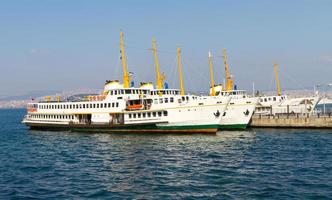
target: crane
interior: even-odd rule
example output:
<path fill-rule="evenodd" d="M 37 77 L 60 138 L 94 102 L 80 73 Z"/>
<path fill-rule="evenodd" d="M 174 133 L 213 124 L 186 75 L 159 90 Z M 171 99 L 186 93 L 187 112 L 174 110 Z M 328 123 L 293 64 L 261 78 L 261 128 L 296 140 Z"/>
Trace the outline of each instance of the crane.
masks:
<path fill-rule="evenodd" d="M 228 91 L 233 90 L 233 82 L 230 72 L 228 63 L 227 58 L 227 54 L 226 49 L 223 49 L 223 57 L 225 69 L 225 75 L 226 83 L 225 90 Z"/>

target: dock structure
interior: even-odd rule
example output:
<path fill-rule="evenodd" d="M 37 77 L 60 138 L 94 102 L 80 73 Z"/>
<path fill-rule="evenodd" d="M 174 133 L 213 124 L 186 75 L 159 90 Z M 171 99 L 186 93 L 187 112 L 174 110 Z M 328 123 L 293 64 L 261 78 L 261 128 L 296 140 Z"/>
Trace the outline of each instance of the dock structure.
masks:
<path fill-rule="evenodd" d="M 313 128 L 332 129 L 332 113 L 324 114 L 312 114 L 306 113 L 308 114 L 293 114 L 259 115 L 253 115 L 253 116 L 249 125 L 249 127 L 254 128 Z"/>

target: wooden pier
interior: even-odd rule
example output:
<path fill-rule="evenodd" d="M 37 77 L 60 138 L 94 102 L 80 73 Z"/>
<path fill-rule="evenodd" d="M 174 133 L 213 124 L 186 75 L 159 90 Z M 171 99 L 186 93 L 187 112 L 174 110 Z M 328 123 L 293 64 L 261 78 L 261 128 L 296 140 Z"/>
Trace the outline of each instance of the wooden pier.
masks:
<path fill-rule="evenodd" d="M 252 119 L 249 125 L 249 127 L 256 128 L 313 128 L 332 129 L 332 113 L 326 114 L 289 114 L 267 115 L 253 115 Z"/>

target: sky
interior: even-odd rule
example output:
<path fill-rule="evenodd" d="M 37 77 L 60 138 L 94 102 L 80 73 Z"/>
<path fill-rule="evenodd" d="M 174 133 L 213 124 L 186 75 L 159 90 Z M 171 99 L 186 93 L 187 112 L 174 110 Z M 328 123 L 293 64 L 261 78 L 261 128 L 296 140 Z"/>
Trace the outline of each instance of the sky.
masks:
<path fill-rule="evenodd" d="M 239 88 L 251 91 L 254 82 L 256 90 L 275 90 L 273 67 L 274 62 L 279 63 L 280 79 L 282 89 L 296 89 L 313 88 L 316 84 L 332 83 L 332 0 L 281 0 L 275 1 L 255 0 L 249 1 L 241 0 L 167 0 L 163 1 L 147 0 L 123 0 L 119 1 L 103 0 L 0 0 L 0 97 L 23 94 L 33 91 L 64 91 L 79 88 L 102 88 L 105 80 L 122 79 L 119 51 L 119 39 L 120 29 L 124 32 L 129 71 L 134 73 L 132 77 L 136 85 L 140 82 L 155 81 L 154 63 L 151 48 L 151 39 L 156 37 L 161 71 L 165 73 L 167 82 L 171 88 L 179 88 L 176 61 L 176 48 L 180 47 L 182 51 L 184 86 L 187 91 L 207 91 L 210 83 L 207 53 L 211 50 L 213 57 L 213 65 L 216 82 L 223 83 L 224 77 L 222 50 L 227 49 L 229 65 L 235 83 Z"/>

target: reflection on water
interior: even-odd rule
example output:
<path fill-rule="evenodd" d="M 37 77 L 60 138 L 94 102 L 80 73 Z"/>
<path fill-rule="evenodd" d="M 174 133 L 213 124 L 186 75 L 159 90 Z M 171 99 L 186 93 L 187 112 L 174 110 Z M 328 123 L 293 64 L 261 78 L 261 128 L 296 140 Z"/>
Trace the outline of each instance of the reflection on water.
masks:
<path fill-rule="evenodd" d="M 331 131 L 285 129 L 281 130 L 269 129 L 242 131 L 223 131 L 213 135 L 196 134 L 192 135 L 178 134 L 94 134 L 63 132 L 33 131 L 28 130 L 22 125 L 17 123 L 20 113 L 10 112 L 0 116 L 0 129 L 1 133 L 0 148 L 0 199 L 17 198 L 64 199 L 100 198 L 173 199 L 185 198 L 250 199 L 270 198 L 288 199 L 327 198 L 332 196 L 332 161 L 331 154 L 332 136 Z"/>

